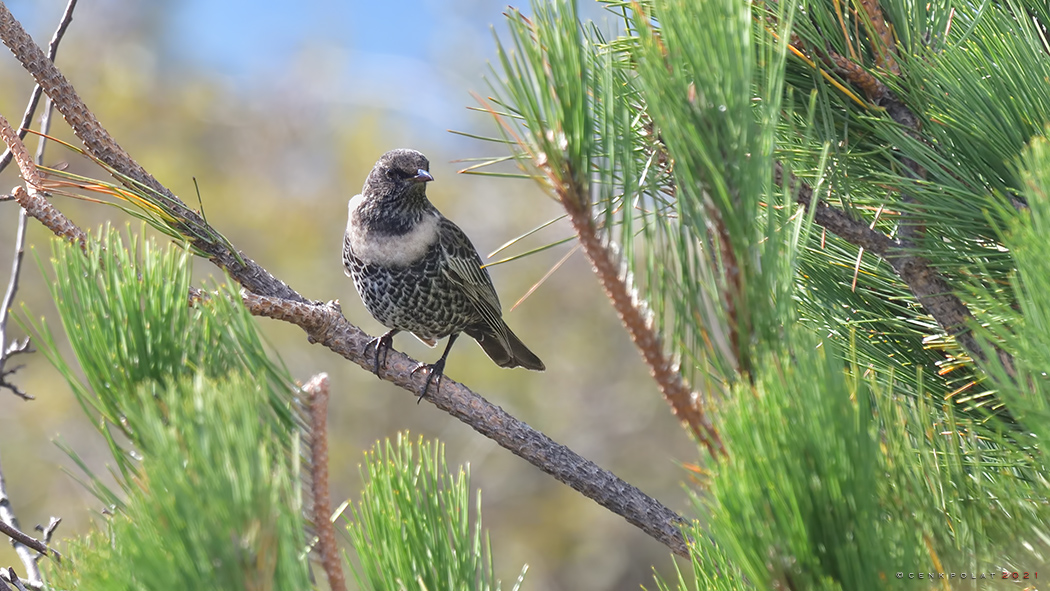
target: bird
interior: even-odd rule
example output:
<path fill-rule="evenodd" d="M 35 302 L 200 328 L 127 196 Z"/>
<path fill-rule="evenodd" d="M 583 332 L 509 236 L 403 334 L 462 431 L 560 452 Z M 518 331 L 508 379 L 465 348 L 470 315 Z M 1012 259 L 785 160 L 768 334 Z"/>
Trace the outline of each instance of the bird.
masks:
<path fill-rule="evenodd" d="M 410 149 L 394 149 L 382 155 L 366 178 L 361 193 L 350 199 L 342 252 L 344 271 L 352 280 L 368 312 L 390 331 L 371 340 L 365 348 L 374 347 L 373 372 L 379 375 L 381 351 L 383 367 L 395 334 L 409 332 L 429 346 L 434 348 L 440 339 L 448 337 L 448 342 L 439 360 L 431 365 L 421 363 L 411 373 L 426 369 L 429 373 L 416 402 L 426 396 L 433 379 L 438 380 L 435 392 L 439 392 L 446 360 L 458 336 L 463 332 L 475 339 L 492 361 L 504 368 L 522 367 L 538 371 L 546 369 L 543 362 L 514 334 L 502 318 L 501 305 L 489 274 L 468 236 L 454 223 L 441 214 L 426 196 L 426 185 L 435 180 L 429 171 L 429 161 L 421 152 Z"/>

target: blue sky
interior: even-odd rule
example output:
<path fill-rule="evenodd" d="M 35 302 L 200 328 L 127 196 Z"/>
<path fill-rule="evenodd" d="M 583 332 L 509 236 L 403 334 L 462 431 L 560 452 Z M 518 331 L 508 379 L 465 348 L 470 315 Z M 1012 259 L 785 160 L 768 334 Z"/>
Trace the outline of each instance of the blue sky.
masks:
<path fill-rule="evenodd" d="M 464 129 L 473 117 L 464 106 L 476 104 L 469 94 L 472 90 L 486 95 L 488 88 L 482 77 L 489 73 L 487 62 L 496 60 L 493 31 L 503 34 L 508 0 L 311 0 L 294 3 L 241 0 L 185 0 L 173 4 L 175 17 L 167 41 L 188 59 L 217 70 L 241 82 L 259 81 L 284 68 L 293 70 L 300 64 L 288 62 L 305 53 L 319 52 L 343 77 L 320 91 L 337 95 L 346 104 L 396 111 L 427 122 L 428 127 Z M 580 9 L 591 18 L 601 19 L 605 15 L 594 0 L 580 0 Z M 528 0 L 509 3 L 528 13 Z"/>
<path fill-rule="evenodd" d="M 394 2 L 342 2 L 334 0 L 315 0 L 298 3 L 293 10 L 283 3 L 253 2 L 249 0 L 186 0 L 175 7 L 172 39 L 194 40 L 183 47 L 189 57 L 233 73 L 264 67 L 268 63 L 278 63 L 310 42 L 331 44 L 350 52 L 385 54 L 424 58 L 430 41 L 441 34 L 439 27 L 444 16 L 434 3 L 421 0 Z"/>
<path fill-rule="evenodd" d="M 469 90 L 485 91 L 486 61 L 495 55 L 490 23 L 500 26 L 506 3 L 498 0 L 407 0 L 398 2 L 314 0 L 294 4 L 235 0 L 187 0 L 174 6 L 175 17 L 167 36 L 169 49 L 196 63 L 214 69 L 239 84 L 266 86 L 267 80 L 284 79 L 290 71 L 300 68 L 303 60 L 321 60 L 337 75 L 314 91 L 328 94 L 325 99 L 370 109 L 384 109 L 425 121 L 429 128 L 462 126 L 467 115 L 464 106 L 472 103 Z"/>
<path fill-rule="evenodd" d="M 444 134 L 446 129 L 468 129 L 480 119 L 465 108 L 475 104 L 470 92 L 487 93 L 488 62 L 496 59 L 492 28 L 502 35 L 508 0 L 303 0 L 294 3 L 252 0 L 80 0 L 71 34 L 105 43 L 105 29 L 141 28 L 157 35 L 154 46 L 167 66 L 204 68 L 244 93 L 300 94 L 307 105 L 323 102 L 354 111 L 383 112 L 416 126 L 427 137 Z M 9 7 L 41 44 L 47 41 L 67 0 L 10 0 Z M 580 11 L 595 19 L 605 14 L 594 0 L 580 0 Z M 528 0 L 511 4 L 528 13 Z"/>
<path fill-rule="evenodd" d="M 146 28 L 157 31 L 156 47 L 169 64 L 209 69 L 242 91 L 262 91 L 317 77 L 302 71 L 310 62 L 325 61 L 319 68 L 332 76 L 324 87 L 313 91 L 327 93 L 328 100 L 398 111 L 413 110 L 416 116 L 450 127 L 465 116 L 464 106 L 472 103 L 470 90 L 485 91 L 486 62 L 495 57 L 491 26 L 501 30 L 507 0 L 412 0 L 390 1 L 339 0 L 304 0 L 296 2 L 237 0 L 80 0 L 70 34 L 104 43 L 106 29 Z M 9 0 L 9 8 L 41 45 L 47 42 L 67 0 Z"/>

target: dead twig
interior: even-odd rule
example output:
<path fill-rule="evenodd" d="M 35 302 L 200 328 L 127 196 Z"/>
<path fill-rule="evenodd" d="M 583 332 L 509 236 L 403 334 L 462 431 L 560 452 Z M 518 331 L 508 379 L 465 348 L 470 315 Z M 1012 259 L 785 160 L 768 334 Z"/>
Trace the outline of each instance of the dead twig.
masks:
<path fill-rule="evenodd" d="M 0 532 L 12 539 L 14 541 L 24 545 L 42 555 L 48 555 L 60 560 L 62 555 L 56 550 L 49 548 L 47 544 L 24 533 L 16 527 L 13 527 L 0 520 Z"/>
<path fill-rule="evenodd" d="M 27 218 L 31 209 L 54 223 L 65 218 L 53 208 L 49 211 L 50 204 L 37 191 L 38 184 L 31 184 L 29 192 L 19 186 L 11 196 L 20 203 L 20 207 L 11 275 L 0 310 L 0 387 L 8 389 L 21 398 L 28 400 L 33 398 L 8 379 L 22 366 L 8 368 L 7 363 L 14 355 L 32 352 L 29 337 L 8 343 L 7 329 L 11 308 L 18 289 L 24 252 Z M 26 570 L 30 585 L 38 589 L 44 585 L 37 560 L 46 555 L 59 559 L 59 553 L 48 548 L 52 533 L 60 520 L 52 517 L 47 529 L 43 531 L 46 541 L 40 542 L 21 532 L 7 493 L 3 473 L 0 469 L 0 528 L 11 537 L 16 552 Z M 40 141 L 35 163 L 30 159 L 22 141 L 26 134 L 41 95 L 41 87 L 37 84 L 30 98 L 18 134 L 14 132 L 1 116 L 3 127 L 0 132 L 8 146 L 0 161 L 1 172 L 15 156 L 25 181 L 39 183 L 35 165 L 42 162 L 45 140 Z M 53 63 L 60 43 L 72 20 L 77 0 L 69 0 L 49 45 L 48 58 Z M 46 135 L 50 126 L 51 103 L 48 99 L 40 130 Z M 13 570 L 9 569 L 10 580 L 19 589 L 25 589 Z M 76 227 L 66 220 L 67 224 L 59 227 L 67 232 Z M 77 227 L 80 236 L 83 241 L 83 234 Z"/>
<path fill-rule="evenodd" d="M 333 591 L 346 591 L 346 581 L 342 569 L 333 525 L 331 519 L 331 504 L 328 477 L 327 416 L 329 394 L 329 380 L 326 372 L 316 375 L 301 388 L 306 395 L 310 424 L 309 440 L 310 452 L 310 485 L 312 500 L 311 514 L 317 537 L 317 547 L 321 557 L 321 561 L 329 582 L 329 588 Z"/>

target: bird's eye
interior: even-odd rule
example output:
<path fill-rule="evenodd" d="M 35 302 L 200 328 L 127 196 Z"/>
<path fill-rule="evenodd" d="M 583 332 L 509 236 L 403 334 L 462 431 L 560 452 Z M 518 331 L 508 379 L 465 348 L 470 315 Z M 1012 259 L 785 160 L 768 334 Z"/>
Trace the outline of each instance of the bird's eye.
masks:
<path fill-rule="evenodd" d="M 392 168 L 387 170 L 387 176 L 394 179 L 406 179 L 413 175 L 403 170 L 399 169 Z"/>

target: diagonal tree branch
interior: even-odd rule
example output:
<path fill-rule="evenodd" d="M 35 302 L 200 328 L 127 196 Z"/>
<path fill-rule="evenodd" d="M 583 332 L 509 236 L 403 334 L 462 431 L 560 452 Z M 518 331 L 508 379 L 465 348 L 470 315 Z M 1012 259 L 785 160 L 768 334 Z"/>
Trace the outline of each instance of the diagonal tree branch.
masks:
<path fill-rule="evenodd" d="M 73 14 L 78 0 L 69 0 L 58 26 L 49 44 L 48 59 L 53 62 L 57 54 L 58 47 L 68 27 L 72 21 Z M 32 92 L 19 127 L 18 135 L 20 139 L 24 140 L 42 94 L 42 87 L 37 83 Z M 11 161 L 12 153 L 8 147 L 0 158 L 0 173 L 4 170 Z"/>
<path fill-rule="evenodd" d="M 243 254 L 231 251 L 223 245 L 199 238 L 210 228 L 200 215 L 190 209 L 169 190 L 163 186 L 125 152 L 102 126 L 80 98 L 73 87 L 34 42 L 4 4 L 0 1 L 0 38 L 54 102 L 55 106 L 90 153 L 104 163 L 151 190 L 178 214 L 179 219 L 183 220 L 183 234 L 214 263 L 227 271 L 244 286 L 251 291 L 288 299 L 305 301 L 303 297 Z"/>
<path fill-rule="evenodd" d="M 191 243 L 245 288 L 244 300 L 253 314 L 290 322 L 304 328 L 312 341 L 320 343 L 366 369 L 372 369 L 373 358 L 364 351 L 371 337 L 342 317 L 338 308 L 311 302 L 239 252 L 200 237 L 211 235 L 211 227 L 133 160 L 108 134 L 53 63 L 44 56 L 4 4 L 0 1 L 0 39 L 44 89 L 90 154 L 121 174 L 154 191 L 182 222 L 181 230 Z M 515 418 L 464 386 L 446 378 L 439 393 L 425 397 L 438 407 L 522 458 L 621 516 L 681 556 L 688 556 L 686 541 L 679 528 L 685 522 L 679 515 L 631 485 Z M 419 364 L 404 354 L 392 351 L 381 377 L 414 394 L 420 390 L 424 377 L 411 372 Z"/>
<path fill-rule="evenodd" d="M 846 213 L 818 201 L 815 216 L 816 222 L 851 243 L 879 255 L 887 261 L 923 307 L 946 333 L 953 337 L 972 359 L 984 363 L 988 358 L 967 325 L 973 316 L 964 302 L 954 294 L 952 288 L 941 274 L 930 266 L 929 261 L 919 254 L 918 243 L 924 238 L 925 226 L 913 213 L 904 213 L 898 226 L 898 239 L 891 239 L 859 222 L 850 219 Z M 859 64 L 830 50 L 821 52 L 825 61 L 833 65 L 835 72 L 860 89 L 877 105 L 886 109 L 886 113 L 914 139 L 923 143 L 921 119 L 885 83 Z M 877 64 L 894 76 L 901 76 L 901 70 L 894 58 L 897 52 L 893 34 L 883 15 L 880 4 L 875 0 L 860 0 L 869 28 L 869 38 L 877 56 Z M 793 192 L 797 184 L 796 200 L 807 207 L 811 206 L 812 190 L 792 177 L 790 181 Z M 900 161 L 915 179 L 926 179 L 927 171 L 911 158 L 902 155 Z M 995 354 L 1010 376 L 1014 374 L 1012 357 L 1005 351 L 996 346 Z M 774 179 L 778 186 L 782 186 L 783 169 L 779 162 L 775 164 Z M 912 195 L 903 193 L 902 202 L 913 205 L 918 202 Z"/>
<path fill-rule="evenodd" d="M 23 545 L 41 554 L 53 556 L 59 558 L 62 556 L 55 550 L 50 548 L 44 543 L 22 532 L 16 527 L 11 526 L 0 520 L 0 533 L 10 537 L 13 541 Z"/>
<path fill-rule="evenodd" d="M 787 182 L 797 202 L 807 208 L 816 207 L 814 215 L 816 223 L 849 242 L 883 258 L 895 271 L 907 285 L 923 307 L 949 335 L 955 338 L 972 358 L 985 361 L 985 355 L 967 325 L 972 316 L 965 304 L 955 295 L 947 283 L 916 250 L 913 244 L 908 241 L 890 238 L 862 221 L 851 219 L 846 213 L 819 200 L 814 204 L 812 188 L 791 175 Z M 784 187 L 784 171 L 781 162 L 776 162 L 774 166 L 774 181 L 777 186 Z M 1000 354 L 1005 363 L 1010 360 Z M 1004 367 L 1013 367 L 1011 362 Z"/>
<path fill-rule="evenodd" d="M 439 391 L 432 390 L 425 398 L 438 408 L 463 421 L 480 433 L 564 483 L 619 515 L 681 556 L 688 556 L 686 540 L 679 528 L 686 522 L 678 514 L 633 486 L 517 419 L 471 390 L 446 376 Z M 293 323 L 305 330 L 311 342 L 319 343 L 364 368 L 371 370 L 374 361 L 366 352 L 372 337 L 344 319 L 337 303 L 310 304 L 261 296 L 244 291 L 241 297 L 252 314 Z M 399 352 L 391 350 L 384 369 L 380 369 L 380 377 L 410 392 L 419 392 L 426 377 L 414 371 L 419 362 Z"/>

